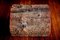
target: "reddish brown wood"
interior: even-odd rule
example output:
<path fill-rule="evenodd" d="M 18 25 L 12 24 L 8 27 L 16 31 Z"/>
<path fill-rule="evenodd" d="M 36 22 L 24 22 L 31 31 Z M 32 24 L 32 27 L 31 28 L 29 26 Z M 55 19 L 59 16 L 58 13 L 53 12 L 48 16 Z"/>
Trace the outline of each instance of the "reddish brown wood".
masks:
<path fill-rule="evenodd" d="M 8 40 L 59 40 L 60 38 L 60 5 L 59 5 L 57 1 L 57 3 L 49 1 L 46 3 L 49 3 L 50 8 L 51 12 L 51 23 L 52 21 L 51 28 L 51 35 L 47 37 L 23 37 L 11 36 L 5 38 L 6 40 L 10 39 Z M 10 9 L 10 5 L 9 5 L 2 3 L 0 5 L 0 17 L 8 17 L 10 15 L 6 15 L 10 13 L 10 11 L 8 11 Z M 7 11 L 5 11 L 5 9 L 6 7 L 7 9 L 6 8 Z M 6 14 L 2 13 L 5 12 L 6 12 Z M 37 2 L 38 2 L 38 1 L 37 0 Z"/>

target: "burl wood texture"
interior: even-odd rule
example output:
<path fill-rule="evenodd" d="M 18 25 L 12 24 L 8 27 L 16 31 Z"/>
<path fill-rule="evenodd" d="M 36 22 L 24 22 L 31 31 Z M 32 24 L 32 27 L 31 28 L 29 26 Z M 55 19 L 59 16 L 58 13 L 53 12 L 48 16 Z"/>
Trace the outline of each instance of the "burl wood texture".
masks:
<path fill-rule="evenodd" d="M 41 5 L 18 5 L 18 4 L 14 4 L 14 5 L 12 5 L 13 7 L 11 8 L 11 13 L 10 13 L 10 32 L 12 36 L 49 36 L 51 31 L 51 18 L 50 18 L 50 11 L 49 11 L 49 6 L 45 4 L 45 5 L 41 4 Z M 19 8 L 17 8 L 17 5 Z M 21 8 L 20 6 L 22 6 Z M 37 10 L 36 8 L 38 8 Z M 17 9 L 19 10 L 17 11 Z M 14 7 L 15 6 L 15 8 Z M 43 10 L 42 10 L 43 9 Z M 16 10 L 16 11 L 15 10 Z M 24 10 L 25 10 L 25 11 Z M 30 10 L 30 11 L 29 11 Z M 15 11 L 15 12 L 14 12 Z"/>
<path fill-rule="evenodd" d="M 55 3 L 55 2 L 48 1 L 48 3 L 50 7 L 50 10 L 51 10 L 51 21 L 52 23 L 51 23 L 51 35 L 48 36 L 48 37 L 17 37 L 17 36 L 15 36 L 13 37 L 13 36 L 6 37 L 5 40 L 59 40 L 60 39 L 60 4 L 59 3 Z M 0 17 L 3 17 L 7 15 L 3 15 L 2 13 L 3 13 L 3 10 L 5 10 L 5 8 L 8 8 L 9 6 L 8 7 L 6 5 L 4 5 L 4 3 L 3 4 L 0 4 L 0 12 L 1 14 L 0 14 Z M 6 11 L 5 13 L 7 13 Z M 6 6 L 4 7 L 4 6 Z M 2 10 L 1 10 L 2 9 Z M 6 9 L 7 10 L 7 9 Z"/>

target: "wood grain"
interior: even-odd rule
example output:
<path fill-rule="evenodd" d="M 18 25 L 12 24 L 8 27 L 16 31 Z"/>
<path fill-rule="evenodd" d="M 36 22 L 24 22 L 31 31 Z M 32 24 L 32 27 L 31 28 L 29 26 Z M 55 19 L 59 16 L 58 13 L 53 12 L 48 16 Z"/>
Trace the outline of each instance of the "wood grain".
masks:
<path fill-rule="evenodd" d="M 60 38 L 60 4 L 53 2 L 52 2 L 49 0 L 48 2 L 50 6 L 51 14 L 51 23 L 52 21 L 51 26 L 51 35 L 47 37 L 21 37 L 13 36 L 5 37 L 5 40 L 9 40 L 7 39 L 12 40 L 59 40 Z M 1 12 L 0 17 L 6 17 L 4 16 L 8 17 L 6 16 L 7 14 L 6 15 L 2 14 L 6 7 L 7 9 L 8 7 L 8 10 L 10 9 L 9 4 L 7 8 L 6 4 L 2 3 L 4 4 L 0 4 L 1 5 L 0 8 L 0 14 Z M 7 12 L 6 10 L 6 14 L 7 13 L 10 11 Z M 4 6 L 5 6 L 5 7 L 4 8 Z M 1 9 L 2 9 L 2 10 L 1 11 Z"/>
<path fill-rule="evenodd" d="M 12 38 L 11 36 L 11 38 L 15 40 L 21 40 L 19 39 L 24 40 L 59 40 L 60 36 L 59 32 L 60 34 L 60 13 L 59 15 L 60 11 L 59 13 L 60 9 L 59 6 L 60 8 L 59 4 L 53 3 L 51 3 L 49 2 L 51 13 L 51 23 L 52 21 L 51 26 L 51 35 L 47 37 L 16 37 L 16 36 Z"/>

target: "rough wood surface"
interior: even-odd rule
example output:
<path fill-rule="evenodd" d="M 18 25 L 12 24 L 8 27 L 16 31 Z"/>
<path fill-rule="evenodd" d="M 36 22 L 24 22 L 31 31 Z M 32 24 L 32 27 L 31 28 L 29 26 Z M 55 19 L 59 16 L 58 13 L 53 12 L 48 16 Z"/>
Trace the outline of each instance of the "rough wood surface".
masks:
<path fill-rule="evenodd" d="M 12 35 L 17 36 L 49 36 L 51 31 L 51 20 L 50 15 L 49 6 L 45 4 L 46 5 L 39 4 L 41 5 L 20 5 L 16 4 L 18 5 L 15 4 L 13 5 L 12 5 L 10 17 L 10 31 Z"/>

